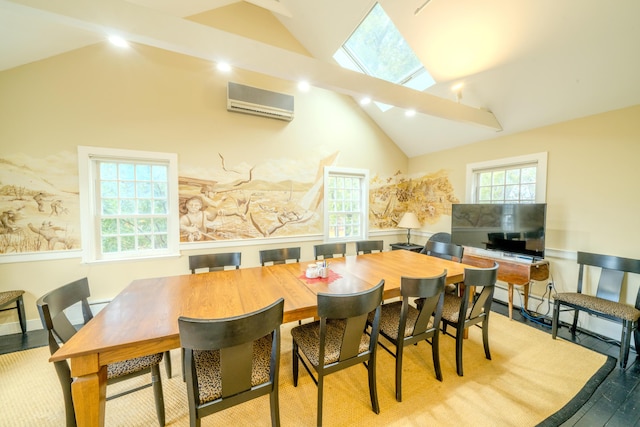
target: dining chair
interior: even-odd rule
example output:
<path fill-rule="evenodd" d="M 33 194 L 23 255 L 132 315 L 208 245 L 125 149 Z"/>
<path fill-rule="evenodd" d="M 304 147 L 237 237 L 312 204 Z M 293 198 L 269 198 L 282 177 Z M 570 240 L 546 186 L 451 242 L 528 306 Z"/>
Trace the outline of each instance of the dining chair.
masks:
<path fill-rule="evenodd" d="M 464 291 L 461 296 L 445 292 L 442 316 L 442 323 L 443 333 L 447 334 L 447 326 L 452 324 L 456 329 L 455 339 L 456 343 L 456 368 L 459 376 L 463 376 L 463 355 L 464 331 L 474 325 L 481 324 L 482 328 L 483 344 L 486 358 L 491 360 L 489 344 L 489 319 L 497 275 L 498 263 L 494 262 L 494 266 L 489 268 L 464 268 Z"/>
<path fill-rule="evenodd" d="M 380 412 L 376 386 L 376 350 L 379 331 L 380 311 L 383 293 L 384 279 L 375 286 L 362 292 L 347 294 L 337 294 L 317 293 L 317 300 L 319 320 L 294 327 L 291 331 L 293 342 L 292 352 L 293 358 L 293 377 L 294 387 L 298 385 L 299 361 L 303 365 L 318 388 L 317 403 L 317 426 L 322 426 L 323 389 L 325 376 L 361 363 L 367 365 L 370 396 L 373 411 L 377 414 Z M 369 333 L 366 330 L 368 316 L 371 311 L 375 311 Z M 312 373 L 311 368 L 316 372 L 316 376 Z"/>
<path fill-rule="evenodd" d="M 422 249 L 420 253 L 427 255 L 458 262 L 461 262 L 463 257 L 464 251 L 464 246 L 455 244 L 429 240 L 425 244 L 424 248 Z"/>
<path fill-rule="evenodd" d="M 75 281 L 53 290 L 40 297 L 36 303 L 43 326 L 48 332 L 48 344 L 52 355 L 79 330 L 77 329 L 64 311 L 77 304 L 81 306 L 83 319 L 80 327 L 93 318 L 88 300 L 90 293 L 87 277 Z M 107 386 L 125 380 L 142 375 L 151 374 L 151 383 L 110 396 L 106 400 L 110 400 L 152 385 L 159 426 L 165 426 L 165 415 L 164 400 L 159 365 L 163 358 L 163 353 L 157 353 L 107 365 Z M 65 405 L 66 427 L 76 426 L 75 414 L 71 392 L 72 377 L 68 361 L 53 362 L 62 388 Z"/>
<path fill-rule="evenodd" d="M 368 254 L 374 252 L 382 252 L 384 247 L 384 240 L 369 240 L 365 241 L 356 241 L 356 254 Z"/>
<path fill-rule="evenodd" d="M 217 319 L 197 319 L 180 316 L 178 320 L 181 347 L 184 353 L 183 363 L 186 374 L 187 394 L 191 426 L 200 427 L 202 418 L 225 409 L 264 395 L 270 395 L 271 426 L 280 426 L 278 386 L 281 342 L 280 327 L 283 321 L 284 299 L 280 298 L 270 305 L 254 312 L 233 317 Z"/>
<path fill-rule="evenodd" d="M 431 240 L 431 239 L 426 242 L 424 247 L 420 253 L 426 255 L 448 260 L 458 262 L 462 262 L 464 251 L 464 246 L 445 242 L 438 240 Z M 446 292 L 453 293 L 458 292 L 458 284 L 448 284 L 445 288 Z M 447 233 L 436 233 L 433 237 L 439 234 L 449 234 Z M 440 238 L 446 241 L 446 236 Z"/>
<path fill-rule="evenodd" d="M 260 261 L 261 265 L 264 266 L 268 264 L 274 265 L 279 264 L 283 264 L 289 261 L 295 262 L 299 262 L 300 258 L 300 247 L 293 247 L 289 248 L 283 248 L 263 250 L 259 251 Z"/>
<path fill-rule="evenodd" d="M 573 322 L 570 328 L 571 333 L 575 335 L 580 311 L 618 323 L 622 325 L 620 344 L 619 366 L 624 369 L 627 363 L 630 346 L 631 337 L 633 333 L 636 350 L 640 350 L 640 334 L 639 330 L 640 308 L 640 288 L 637 292 L 634 306 L 620 301 L 623 284 L 626 273 L 640 274 L 640 260 L 619 257 L 615 256 L 582 252 L 578 252 L 577 259 L 579 270 L 577 288 L 576 292 L 562 292 L 555 295 L 554 308 L 552 320 L 552 338 L 556 339 L 560 311 L 573 311 Z M 586 273 L 588 269 L 599 270 L 600 274 L 596 290 L 591 294 L 587 292 L 588 287 L 584 285 L 586 281 Z"/>
<path fill-rule="evenodd" d="M 401 277 L 401 300 L 382 305 L 380 319 L 380 335 L 395 346 L 395 352 L 390 349 L 379 339 L 378 344 L 388 352 L 396 359 L 395 376 L 396 400 L 402 402 L 402 366 L 404 349 L 411 344 L 416 344 L 423 340 L 429 342 L 432 348 L 432 356 L 436 378 L 442 381 L 439 353 L 439 334 L 444 298 L 444 289 L 447 270 L 438 276 L 422 278 Z M 422 301 L 418 309 L 410 304 L 410 298 L 420 297 Z M 368 325 L 373 325 L 373 314 L 369 313 Z"/>
<path fill-rule="evenodd" d="M 235 267 L 235 269 L 239 269 L 241 262 L 241 252 L 232 252 L 230 253 L 219 253 L 211 254 L 193 255 L 189 256 L 189 268 L 194 275 L 198 269 L 207 268 L 209 272 L 223 270 L 227 267 Z"/>
<path fill-rule="evenodd" d="M 326 244 L 320 244 L 314 246 L 314 256 L 316 260 L 326 259 L 336 257 L 342 257 L 346 255 L 346 243 L 330 243 Z"/>
<path fill-rule="evenodd" d="M 436 233 L 435 233 L 429 237 L 428 241 L 433 241 L 447 243 L 451 243 L 451 234 L 447 232 L 438 232 Z"/>
<path fill-rule="evenodd" d="M 23 298 L 24 290 L 11 290 L 0 292 L 0 311 L 15 310 L 17 311 L 18 318 L 21 330 L 23 335 L 27 333 L 27 328 L 25 312 Z"/>

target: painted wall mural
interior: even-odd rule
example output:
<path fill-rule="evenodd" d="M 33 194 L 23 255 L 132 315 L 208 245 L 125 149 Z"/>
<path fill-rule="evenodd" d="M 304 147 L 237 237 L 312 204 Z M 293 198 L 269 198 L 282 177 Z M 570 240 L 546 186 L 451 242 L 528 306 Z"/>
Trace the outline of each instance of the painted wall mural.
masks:
<path fill-rule="evenodd" d="M 438 221 L 442 215 L 451 215 L 451 203 L 460 203 L 454 194 L 454 190 L 445 171 L 413 177 L 408 177 L 398 171 L 391 177 L 381 177 L 376 175 L 371 179 L 369 204 L 370 212 L 370 229 L 382 229 L 395 228 L 403 213 L 410 211 L 416 214 L 422 224 L 432 224 Z"/>
<path fill-rule="evenodd" d="M 21 154 L 0 158 L 0 254 L 8 254 L 53 251 L 64 251 L 80 248 L 80 223 L 77 166 L 77 154 L 69 152 L 62 152 L 45 158 L 35 158 Z"/>
<path fill-rule="evenodd" d="M 323 171 L 325 166 L 335 165 L 339 154 L 335 152 L 319 159 L 270 159 L 254 164 L 227 165 L 222 152 L 215 157 L 210 166 L 200 167 L 182 166 L 179 173 L 180 242 L 198 242 L 322 234 Z M 0 158 L 0 254 L 37 253 L 80 249 L 80 219 L 77 162 L 77 153 L 61 152 L 41 159 L 20 153 Z M 451 215 L 451 204 L 458 202 L 446 171 L 409 177 L 398 171 L 392 177 L 374 176 L 370 184 L 370 230 L 395 228 L 404 211 L 414 211 L 424 225 L 437 222 L 442 215 Z"/>
<path fill-rule="evenodd" d="M 319 160 L 306 160 L 298 161 L 290 159 L 267 160 L 253 165 L 244 163 L 227 167 L 223 153 L 209 168 L 180 170 L 179 181 L 181 242 L 278 237 L 322 233 L 322 214 L 321 210 L 323 170 L 325 166 L 334 165 L 338 156 L 337 152 Z"/>

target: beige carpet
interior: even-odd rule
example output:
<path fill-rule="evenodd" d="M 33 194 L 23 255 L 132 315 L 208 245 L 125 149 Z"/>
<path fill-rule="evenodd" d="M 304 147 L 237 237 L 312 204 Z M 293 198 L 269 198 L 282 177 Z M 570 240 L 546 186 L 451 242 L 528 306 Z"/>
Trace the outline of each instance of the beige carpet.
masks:
<path fill-rule="evenodd" d="M 492 313 L 490 339 L 493 361 L 484 359 L 480 329 L 472 328 L 464 350 L 465 377 L 458 377 L 455 370 L 454 338 L 441 336 L 441 359 L 444 382 L 435 380 L 429 344 L 424 343 L 410 347 L 405 353 L 402 403 L 396 402 L 394 396 L 394 359 L 380 348 L 378 362 L 378 390 L 381 412 L 378 416 L 371 411 L 365 368 L 360 365 L 327 377 L 325 384 L 324 413 L 325 426 L 350 426 L 357 425 L 380 426 L 533 426 L 560 409 L 576 395 L 590 378 L 606 361 L 607 357 L 562 340 L 552 340 L 550 335 Z M 0 356 L 0 426 L 64 426 L 64 418 L 62 396 L 53 365 L 48 363 L 48 348 L 44 347 Z M 289 325 L 284 325 L 280 383 L 281 422 L 283 426 L 314 426 L 316 414 L 316 387 L 302 367 L 298 388 L 294 388 L 292 382 Z M 106 425 L 111 426 L 157 426 L 152 389 L 147 389 L 107 402 Z M 267 396 L 203 419 L 203 426 L 227 425 L 270 426 L 268 398 Z M 177 350 L 173 352 L 174 376 L 168 380 L 163 375 L 167 426 L 188 426 L 188 412 L 184 384 L 180 376 L 180 356 Z M 108 393 L 115 391 L 118 384 L 108 388 Z"/>

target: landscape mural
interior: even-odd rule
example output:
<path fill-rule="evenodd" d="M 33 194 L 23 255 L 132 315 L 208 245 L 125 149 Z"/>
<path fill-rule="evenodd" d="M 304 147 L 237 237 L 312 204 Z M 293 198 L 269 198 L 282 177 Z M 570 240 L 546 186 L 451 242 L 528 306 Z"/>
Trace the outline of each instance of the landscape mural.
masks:
<path fill-rule="evenodd" d="M 460 202 L 455 196 L 446 171 L 440 171 L 430 174 L 409 177 L 398 171 L 391 177 L 374 176 L 370 183 L 369 214 L 370 229 L 382 229 L 395 228 L 403 214 L 408 211 L 415 213 L 423 226 L 436 223 L 442 215 L 451 215 L 451 204 Z"/>
<path fill-rule="evenodd" d="M 186 242 L 291 236 L 322 233 L 322 214 L 321 210 L 323 170 L 325 166 L 335 165 L 338 156 L 337 152 L 320 159 L 298 161 L 290 159 L 266 160 L 257 164 L 227 165 L 223 154 L 218 154 L 218 159 L 208 168 L 191 172 L 182 170 L 179 177 L 181 241 Z"/>
<path fill-rule="evenodd" d="M 80 248 L 80 223 L 77 166 L 77 154 L 69 152 L 63 152 L 43 158 L 35 158 L 19 154 L 12 157 L 0 158 L 0 254 L 8 254 L 53 251 L 66 251 Z"/>
<path fill-rule="evenodd" d="M 336 165 L 339 153 L 335 151 L 322 158 L 297 160 L 291 159 L 267 159 L 254 164 L 243 163 L 228 165 L 222 152 L 214 156 L 210 165 L 197 167 L 181 166 L 179 173 L 180 242 L 202 242 L 322 234 L 323 171 L 325 166 Z M 61 152 L 50 156 L 40 158 L 19 154 L 0 158 L 0 254 L 35 253 L 81 249 L 77 161 L 77 153 Z M 446 171 L 408 176 L 398 170 L 392 177 L 375 175 L 371 178 L 369 201 L 371 231 L 395 228 L 403 213 L 409 211 L 415 212 L 423 225 L 437 222 L 442 215 L 451 215 L 451 203 L 458 203 Z"/>

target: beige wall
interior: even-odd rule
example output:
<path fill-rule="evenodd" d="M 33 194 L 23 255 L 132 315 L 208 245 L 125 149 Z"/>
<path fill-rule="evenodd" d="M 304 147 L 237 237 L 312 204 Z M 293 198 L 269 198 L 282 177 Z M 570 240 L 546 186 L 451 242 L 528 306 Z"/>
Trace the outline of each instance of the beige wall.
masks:
<path fill-rule="evenodd" d="M 391 175 L 398 170 L 406 171 L 408 159 L 370 119 L 351 98 L 321 89 L 299 94 L 294 82 L 284 81 L 237 69 L 229 75 L 218 74 L 213 64 L 206 61 L 142 46 L 134 46 L 130 51 L 121 51 L 105 43 L 89 47 L 0 73 L 0 158 L 21 154 L 38 159 L 64 152 L 76 157 L 77 145 L 84 145 L 179 153 L 179 170 L 203 168 L 219 162 L 218 153 L 224 154 L 227 166 L 243 163 L 256 164 L 267 160 L 296 161 L 316 158 L 315 167 L 323 156 L 339 151 L 338 166 L 370 169 L 371 174 Z M 0 264 L 0 289 L 20 288 L 26 290 L 25 302 L 31 330 L 40 326 L 35 305 L 37 297 L 58 286 L 85 276 L 89 278 L 94 301 L 112 298 L 135 278 L 188 274 L 188 254 L 239 250 L 243 252 L 243 266 L 258 266 L 258 250 L 269 247 L 301 245 L 303 259 L 313 259 L 312 244 L 321 242 L 322 236 L 316 235 L 298 239 L 215 243 L 206 248 L 186 250 L 180 258 L 88 265 L 82 264 L 79 258 Z M 226 86 L 228 81 L 236 82 L 295 95 L 295 119 L 290 122 L 226 112 Z M 272 44 L 278 42 L 291 49 L 295 48 L 289 34 L 280 27 L 271 27 L 269 34 Z M 260 8 L 247 8 L 249 28 L 259 28 Z M 16 316 L 12 313 L 0 313 L 0 328 L 10 321 L 17 332 Z M 395 236 L 381 235 L 389 244 L 397 240 Z M 266 19 L 275 20 L 269 13 Z M 265 25 L 276 25 L 269 21 Z"/>
<path fill-rule="evenodd" d="M 575 253 L 581 251 L 609 254 L 632 258 L 640 258 L 640 222 L 638 215 L 640 208 L 637 185 L 640 180 L 640 105 L 628 108 L 578 119 L 517 134 L 410 159 L 409 173 L 440 168 L 447 169 L 459 200 L 466 200 L 466 164 L 541 152 L 548 152 L 547 195 L 547 247 L 546 258 L 551 262 L 551 272 L 558 291 L 575 289 L 577 277 Z M 639 277 L 630 277 L 624 292 L 626 301 L 633 305 L 640 281 Z M 445 217 L 437 226 L 437 230 L 449 230 L 451 217 Z M 539 294 L 546 288 L 540 283 L 533 292 Z"/>

